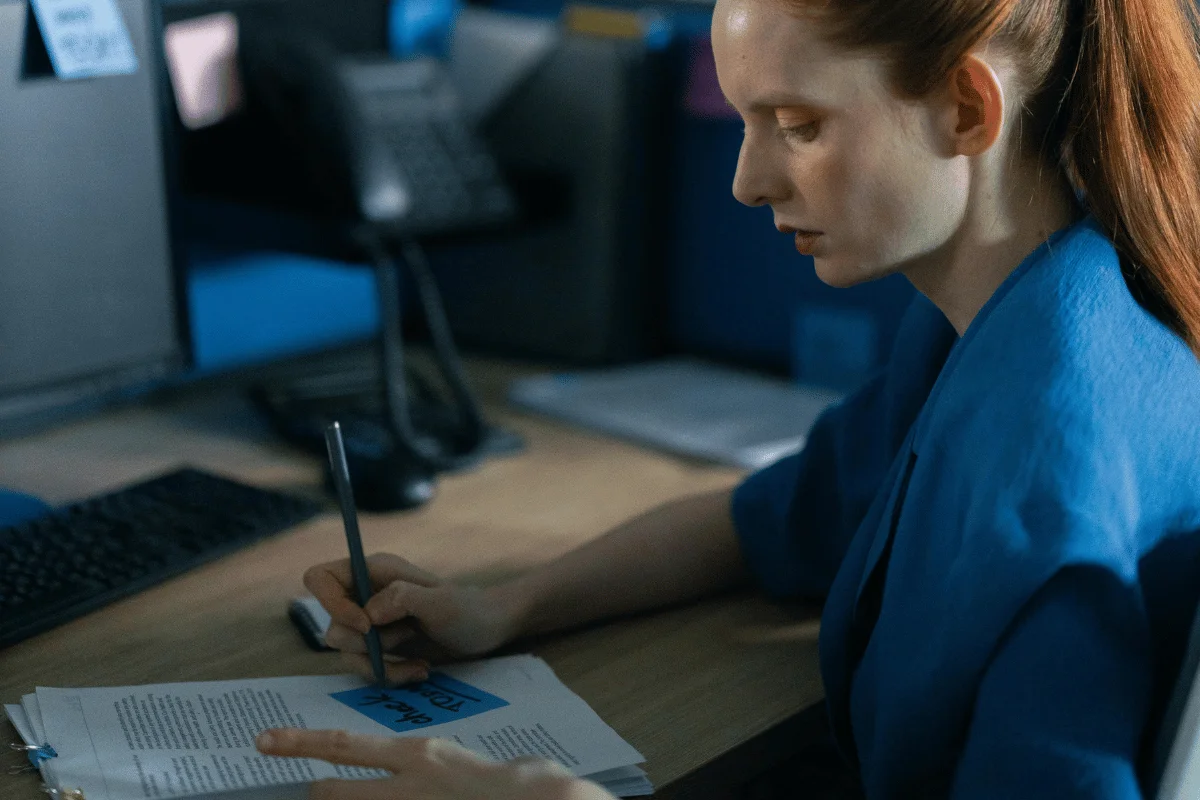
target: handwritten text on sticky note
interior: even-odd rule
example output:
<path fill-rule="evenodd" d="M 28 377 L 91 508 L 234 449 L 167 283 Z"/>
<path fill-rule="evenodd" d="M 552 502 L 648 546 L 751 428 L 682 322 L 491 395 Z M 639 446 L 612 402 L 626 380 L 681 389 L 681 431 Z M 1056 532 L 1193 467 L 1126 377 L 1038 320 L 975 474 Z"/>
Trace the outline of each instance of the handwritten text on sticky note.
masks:
<path fill-rule="evenodd" d="M 67 79 L 134 73 L 139 66 L 129 33 L 115 0 L 31 0 L 34 13 L 56 75 L 60 78 Z"/>
<path fill-rule="evenodd" d="M 396 732 L 402 732 L 445 723 L 465 718 L 508 705 L 507 701 L 450 677 L 443 673 L 432 673 L 425 682 L 386 689 L 367 687 L 335 693 L 331 697 Z"/>

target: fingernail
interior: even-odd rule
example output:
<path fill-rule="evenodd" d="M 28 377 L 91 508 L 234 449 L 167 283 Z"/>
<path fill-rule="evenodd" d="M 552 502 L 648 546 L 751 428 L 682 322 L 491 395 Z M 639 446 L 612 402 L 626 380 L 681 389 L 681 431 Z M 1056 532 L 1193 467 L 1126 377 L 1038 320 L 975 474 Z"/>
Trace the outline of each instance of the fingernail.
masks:
<path fill-rule="evenodd" d="M 262 731 L 256 738 L 256 747 L 261 750 L 265 750 L 273 748 L 275 744 L 275 737 L 270 731 Z"/>

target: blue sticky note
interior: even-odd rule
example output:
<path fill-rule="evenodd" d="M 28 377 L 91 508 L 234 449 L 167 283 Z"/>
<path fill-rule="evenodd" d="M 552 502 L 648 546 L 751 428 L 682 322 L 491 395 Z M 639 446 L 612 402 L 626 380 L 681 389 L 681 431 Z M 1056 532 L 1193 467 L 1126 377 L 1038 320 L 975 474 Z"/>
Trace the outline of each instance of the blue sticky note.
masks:
<path fill-rule="evenodd" d="M 138 62 L 128 30 L 114 0 L 30 0 L 52 65 L 58 78 L 69 79 L 134 73 L 138 67 Z"/>
<path fill-rule="evenodd" d="M 404 732 L 467 718 L 488 711 L 510 705 L 507 701 L 441 673 L 432 673 L 425 682 L 387 689 L 367 687 L 330 694 L 332 698 L 396 732 Z"/>

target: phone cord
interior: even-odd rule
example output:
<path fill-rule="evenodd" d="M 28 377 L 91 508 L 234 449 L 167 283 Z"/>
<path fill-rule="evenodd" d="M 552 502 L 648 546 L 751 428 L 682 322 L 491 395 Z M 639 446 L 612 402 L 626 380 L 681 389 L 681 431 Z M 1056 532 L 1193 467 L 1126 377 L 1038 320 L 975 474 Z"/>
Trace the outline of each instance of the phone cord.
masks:
<path fill-rule="evenodd" d="M 424 251 L 414 240 L 404 240 L 400 246 L 404 262 L 414 283 L 433 345 L 436 362 L 453 398 L 461 428 L 455 442 L 442 443 L 436 437 L 418 433 L 412 423 L 405 377 L 399 269 L 378 234 L 371 232 L 361 237 L 373 260 L 381 319 L 380 351 L 381 361 L 381 387 L 387 412 L 385 418 L 397 448 L 430 470 L 443 471 L 459 469 L 475 461 L 478 457 L 487 434 L 487 427 L 476 399 L 471 390 L 446 317 L 441 297 Z"/>

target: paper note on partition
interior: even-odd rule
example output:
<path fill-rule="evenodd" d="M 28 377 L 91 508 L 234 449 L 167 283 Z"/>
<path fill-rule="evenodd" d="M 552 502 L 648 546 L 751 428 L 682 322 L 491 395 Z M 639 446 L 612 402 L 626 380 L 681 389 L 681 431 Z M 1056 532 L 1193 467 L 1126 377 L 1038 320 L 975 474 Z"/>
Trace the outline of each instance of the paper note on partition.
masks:
<path fill-rule="evenodd" d="M 31 0 L 33 10 L 55 73 L 59 78 L 69 79 L 134 73 L 139 66 L 129 33 L 115 0 Z"/>

